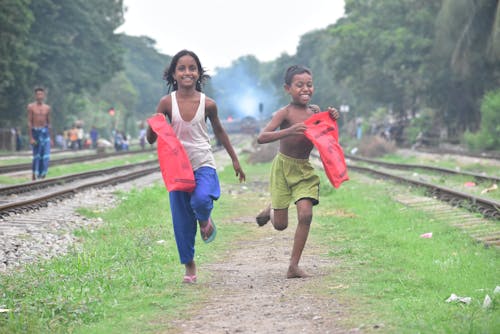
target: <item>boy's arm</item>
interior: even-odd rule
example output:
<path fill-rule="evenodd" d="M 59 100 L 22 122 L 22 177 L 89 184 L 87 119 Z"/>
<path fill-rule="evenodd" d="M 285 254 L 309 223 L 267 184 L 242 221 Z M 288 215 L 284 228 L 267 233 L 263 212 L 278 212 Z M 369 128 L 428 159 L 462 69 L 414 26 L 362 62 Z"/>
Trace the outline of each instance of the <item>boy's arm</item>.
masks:
<path fill-rule="evenodd" d="M 283 108 L 276 112 L 271 120 L 264 128 L 260 133 L 256 141 L 260 144 L 268 143 L 276 141 L 288 136 L 297 135 L 303 134 L 307 127 L 306 127 L 304 123 L 300 123 L 292 124 L 291 126 L 277 130 L 285 122 L 288 112 L 286 108 Z"/>
<path fill-rule="evenodd" d="M 28 133 L 30 140 L 30 144 L 34 144 L 35 142 L 34 138 L 32 137 L 33 119 L 33 112 L 30 104 L 27 106 L 28 120 Z"/>

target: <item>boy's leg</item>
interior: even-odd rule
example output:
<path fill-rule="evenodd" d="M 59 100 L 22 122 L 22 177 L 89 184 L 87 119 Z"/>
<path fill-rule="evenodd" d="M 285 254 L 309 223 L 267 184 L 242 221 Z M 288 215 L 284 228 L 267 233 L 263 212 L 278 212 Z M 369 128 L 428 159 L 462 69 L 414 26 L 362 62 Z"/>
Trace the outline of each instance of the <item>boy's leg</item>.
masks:
<path fill-rule="evenodd" d="M 270 219 L 275 229 L 280 231 L 285 230 L 288 226 L 288 208 L 284 209 L 271 209 L 270 212 Z"/>
<path fill-rule="evenodd" d="M 46 136 L 43 136 L 43 138 L 40 143 L 41 147 L 40 153 L 41 157 L 40 158 L 39 173 L 39 177 L 43 179 L 47 175 L 48 171 L 50 156 L 50 137 L 47 130 Z"/>
<path fill-rule="evenodd" d="M 310 199 L 301 199 L 296 203 L 297 207 L 298 223 L 295 234 L 290 263 L 287 274 L 287 278 L 294 278 L 307 277 L 311 275 L 299 268 L 299 262 L 308 237 L 309 232 L 312 219 L 312 210 L 313 204 Z"/>
<path fill-rule="evenodd" d="M 271 219 L 271 204 L 270 204 L 256 216 L 256 221 L 259 226 L 263 226 L 268 223 Z"/>

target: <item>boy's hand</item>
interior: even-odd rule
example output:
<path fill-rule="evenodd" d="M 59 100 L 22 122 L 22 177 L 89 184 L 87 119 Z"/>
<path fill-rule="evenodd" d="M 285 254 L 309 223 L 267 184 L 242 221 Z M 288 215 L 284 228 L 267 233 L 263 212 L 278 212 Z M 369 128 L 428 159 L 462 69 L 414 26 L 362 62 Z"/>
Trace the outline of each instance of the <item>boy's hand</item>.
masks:
<path fill-rule="evenodd" d="M 334 108 L 335 107 L 329 106 L 327 110 L 329 112 L 330 116 L 333 120 L 337 120 L 338 119 L 340 115 L 339 112 Z"/>

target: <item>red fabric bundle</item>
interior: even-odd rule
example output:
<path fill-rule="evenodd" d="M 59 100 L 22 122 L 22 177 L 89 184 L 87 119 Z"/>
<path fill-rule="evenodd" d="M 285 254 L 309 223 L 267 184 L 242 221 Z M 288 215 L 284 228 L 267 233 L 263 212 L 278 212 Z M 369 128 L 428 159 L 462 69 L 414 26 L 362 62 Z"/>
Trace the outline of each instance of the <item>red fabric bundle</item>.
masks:
<path fill-rule="evenodd" d="M 190 161 L 184 148 L 176 136 L 171 126 L 167 122 L 163 116 L 158 114 L 148 119 L 147 121 L 151 128 L 157 135 L 157 150 L 159 163 L 164 183 L 168 191 L 177 191 L 192 192 L 196 185 L 192 168 Z"/>
<path fill-rule="evenodd" d="M 342 148 L 338 142 L 338 133 L 337 122 L 331 118 L 329 112 L 321 112 L 312 116 L 305 121 L 307 128 L 304 134 L 315 146 L 318 149 L 323 166 L 327 176 L 332 185 L 337 189 L 341 184 L 341 183 L 348 180 L 347 168 Z"/>

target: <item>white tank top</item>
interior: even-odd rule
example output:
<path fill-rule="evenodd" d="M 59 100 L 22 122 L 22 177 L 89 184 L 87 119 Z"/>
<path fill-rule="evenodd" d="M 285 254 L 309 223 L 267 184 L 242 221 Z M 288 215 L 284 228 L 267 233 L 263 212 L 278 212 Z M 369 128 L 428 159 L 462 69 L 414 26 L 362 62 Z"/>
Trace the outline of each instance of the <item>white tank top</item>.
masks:
<path fill-rule="evenodd" d="M 193 119 L 189 122 L 184 121 L 180 114 L 176 98 L 176 93 L 174 90 L 171 94 L 172 104 L 172 120 L 171 125 L 177 137 L 183 145 L 192 165 L 193 171 L 203 166 L 208 166 L 215 169 L 216 167 L 215 161 L 213 155 L 209 137 L 205 120 L 205 94 L 201 93 L 200 98 L 200 103 Z"/>

